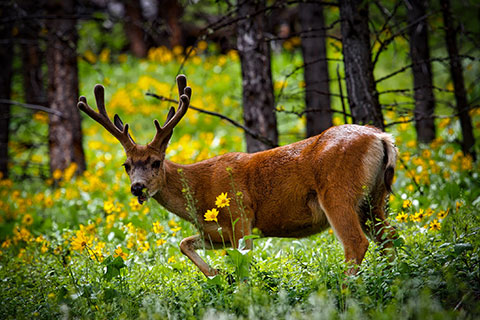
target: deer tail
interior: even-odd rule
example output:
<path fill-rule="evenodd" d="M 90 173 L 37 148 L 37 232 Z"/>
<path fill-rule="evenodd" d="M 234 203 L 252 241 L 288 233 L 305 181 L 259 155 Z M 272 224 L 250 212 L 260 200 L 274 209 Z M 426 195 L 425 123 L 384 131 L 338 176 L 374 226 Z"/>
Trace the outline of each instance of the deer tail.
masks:
<path fill-rule="evenodd" d="M 383 164 L 384 162 L 384 183 L 386 190 L 390 193 L 392 193 L 392 186 L 398 151 L 395 145 L 393 137 L 389 134 L 385 133 L 381 133 L 379 137 L 381 140 L 383 145 L 384 153 Z"/>

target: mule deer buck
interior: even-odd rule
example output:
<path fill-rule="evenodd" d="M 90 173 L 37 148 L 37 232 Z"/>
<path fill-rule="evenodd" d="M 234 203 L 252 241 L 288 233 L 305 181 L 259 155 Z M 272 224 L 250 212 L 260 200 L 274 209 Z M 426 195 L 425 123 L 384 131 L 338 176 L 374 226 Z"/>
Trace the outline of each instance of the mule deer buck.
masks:
<path fill-rule="evenodd" d="M 180 250 L 207 276 L 214 276 L 218 271 L 210 267 L 195 251 L 200 248 L 212 249 L 227 244 L 238 248 L 238 240 L 251 234 L 253 228 L 258 228 L 265 237 L 303 237 L 318 233 L 330 227 L 343 245 L 346 262 L 354 262 L 347 273 L 353 274 L 363 259 L 369 244 L 365 234 L 370 235 L 386 248 L 390 246 L 396 231 L 385 221 L 384 207 L 386 197 L 391 189 L 397 153 L 392 136 L 370 126 L 344 125 L 330 128 L 321 134 L 292 144 L 252 154 L 240 153 L 229 153 L 189 165 L 176 164 L 164 158 L 174 128 L 188 110 L 192 91 L 183 74 L 176 78 L 180 97 L 178 111 L 171 107 L 164 125 L 155 120 L 156 134 L 152 141 L 146 145 L 137 145 L 128 133 L 129 127 L 115 114 L 113 124 L 107 114 L 104 101 L 104 87 L 96 84 L 94 91 L 98 112 L 89 107 L 85 97 L 80 97 L 78 107 L 101 125 L 121 143 L 126 153 L 125 169 L 131 180 L 131 192 L 141 203 L 152 197 L 168 210 L 182 218 L 198 225 L 201 233 L 184 239 L 180 243 Z M 237 190 L 243 192 L 243 211 L 233 200 L 230 206 L 231 217 L 224 208 L 219 210 L 218 223 L 205 221 L 203 214 L 213 207 L 217 196 L 225 192 L 230 193 L 231 178 Z M 186 202 L 182 193 L 182 175 L 186 180 L 196 200 L 197 217 L 192 217 L 186 209 Z M 247 248 L 252 248 L 252 239 L 248 237 L 245 243 Z M 232 221 L 238 220 L 236 227 L 232 227 Z"/>

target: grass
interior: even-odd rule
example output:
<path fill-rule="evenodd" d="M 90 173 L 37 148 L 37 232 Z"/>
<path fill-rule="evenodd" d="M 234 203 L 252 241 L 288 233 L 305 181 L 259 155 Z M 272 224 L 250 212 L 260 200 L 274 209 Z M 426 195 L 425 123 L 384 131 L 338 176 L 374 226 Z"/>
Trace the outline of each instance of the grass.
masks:
<path fill-rule="evenodd" d="M 75 166 L 54 174 L 61 182 L 36 178 L 46 174 L 43 166 L 47 161 L 46 147 L 35 148 L 31 153 L 19 142 L 45 135 L 48 129 L 46 114 L 37 113 L 12 136 L 13 176 L 21 176 L 25 170 L 22 163 L 27 160 L 37 165 L 25 169 L 31 179 L 0 181 L 0 317 L 7 319 L 55 318 L 226 319 L 363 319 L 472 319 L 480 317 L 480 216 L 479 166 L 459 151 L 460 128 L 456 118 L 437 119 L 439 138 L 429 146 L 416 145 L 413 125 L 406 123 L 388 128 L 396 138 L 403 164 L 399 162 L 394 187 L 395 193 L 389 200 L 389 220 L 399 231 L 402 239 L 395 244 L 396 259 L 392 262 L 380 255 L 378 247 L 372 243 L 356 277 L 345 277 L 342 247 L 331 232 L 302 239 L 255 239 L 254 250 L 246 252 L 230 249 L 200 252 L 206 261 L 225 272 L 212 279 L 205 278 L 192 263 L 181 254 L 178 245 L 182 238 L 196 233 L 193 226 L 180 220 L 152 201 L 140 207 L 129 193 L 129 181 L 121 166 L 124 159 L 122 147 L 90 118 L 83 121 L 88 169 L 82 176 L 74 177 Z M 176 98 L 174 79 L 179 67 L 175 53 L 158 49 L 151 52 L 149 59 L 139 61 L 128 56 L 110 57 L 105 52 L 100 61 L 80 62 L 81 91 L 93 105 L 93 87 L 95 83 L 105 83 L 107 108 L 110 114 L 119 113 L 123 120 L 131 124 L 134 137 L 141 143 L 149 142 L 154 133 L 153 118 L 165 118 L 169 104 L 144 96 L 147 91 Z M 241 119 L 240 69 L 236 53 L 224 55 L 198 54 L 187 63 L 184 70 L 193 89 L 192 105 L 225 114 L 237 120 Z M 230 151 L 244 150 L 243 133 L 219 120 L 190 110 L 175 131 L 166 156 L 175 162 L 189 163 Z M 284 90 L 278 106 L 288 110 L 301 107 L 302 102 L 297 89 L 302 86 L 301 72 L 284 79 L 301 62 L 298 54 L 281 53 L 275 56 L 274 69 L 276 94 Z M 282 145 L 302 138 L 304 132 L 304 120 L 292 115 L 278 112 Z M 479 134 L 480 113 L 472 111 L 477 138 Z M 400 119 L 397 113 L 389 111 L 384 114 L 389 122 Z M 409 85 L 409 78 L 405 76 L 398 81 Z M 343 119 L 335 117 L 335 123 L 340 124 Z M 334 107 L 339 105 L 339 100 L 333 100 Z"/>

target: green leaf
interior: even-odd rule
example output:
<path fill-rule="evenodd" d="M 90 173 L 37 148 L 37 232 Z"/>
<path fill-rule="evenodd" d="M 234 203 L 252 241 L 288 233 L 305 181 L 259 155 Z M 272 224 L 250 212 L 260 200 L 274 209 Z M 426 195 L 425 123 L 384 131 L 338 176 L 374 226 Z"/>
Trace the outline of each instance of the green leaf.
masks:
<path fill-rule="evenodd" d="M 468 243 L 457 243 L 459 244 L 455 244 L 453 248 L 454 248 L 455 253 L 459 255 L 465 252 L 465 251 L 469 251 L 473 249 L 473 248 L 472 244 Z"/>

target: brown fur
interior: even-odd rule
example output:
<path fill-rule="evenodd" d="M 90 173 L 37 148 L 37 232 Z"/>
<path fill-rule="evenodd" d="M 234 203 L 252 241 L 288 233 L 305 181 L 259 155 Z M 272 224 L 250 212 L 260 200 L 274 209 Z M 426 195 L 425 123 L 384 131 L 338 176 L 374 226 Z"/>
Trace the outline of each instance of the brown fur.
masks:
<path fill-rule="evenodd" d="M 331 128 L 319 135 L 292 144 L 253 154 L 239 153 L 230 153 L 189 165 L 180 165 L 164 159 L 169 136 L 155 148 L 149 146 L 137 146 L 127 151 L 127 163 L 133 166 L 129 174 L 132 182 L 142 183 L 155 200 L 170 211 L 191 222 L 198 221 L 205 239 L 198 235 L 186 238 L 180 244 L 181 251 L 191 259 L 207 277 L 218 272 L 210 268 L 195 251 L 205 244 L 213 248 L 222 246 L 223 242 L 238 247 L 238 240 L 252 233 L 252 229 L 258 228 L 265 237 L 303 237 L 317 233 L 331 227 L 344 247 L 345 260 L 360 264 L 368 247 L 368 241 L 364 233 L 372 234 L 374 239 L 389 246 L 382 237 L 392 238 L 396 233 L 385 220 L 384 209 L 385 199 L 391 187 L 397 153 L 392 137 L 373 127 L 353 125 L 344 125 Z M 225 191 L 231 199 L 230 206 L 231 218 L 226 208 L 219 209 L 218 223 L 204 221 L 204 212 L 215 207 L 215 198 Z M 191 217 L 187 211 L 178 169 L 181 169 L 196 200 L 197 217 Z M 237 206 L 231 185 L 230 173 L 233 177 L 235 188 L 243 193 L 244 215 Z M 156 172 L 148 168 L 155 159 L 163 162 Z M 368 228 L 367 221 L 374 219 L 373 231 Z M 367 209 L 364 205 L 367 196 L 372 207 Z M 222 227 L 223 237 L 218 233 L 218 224 Z M 231 223 L 239 218 L 234 231 Z M 251 240 L 246 240 L 247 247 L 252 248 Z M 141 163 L 143 168 L 136 168 L 135 163 Z M 355 266 L 349 272 L 355 273 Z"/>

